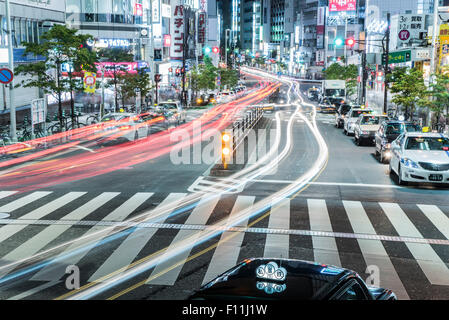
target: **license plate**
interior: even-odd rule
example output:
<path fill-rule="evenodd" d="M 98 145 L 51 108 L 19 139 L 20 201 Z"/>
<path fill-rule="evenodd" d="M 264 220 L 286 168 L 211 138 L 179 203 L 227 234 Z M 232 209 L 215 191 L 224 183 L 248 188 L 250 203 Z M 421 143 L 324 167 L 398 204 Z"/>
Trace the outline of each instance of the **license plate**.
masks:
<path fill-rule="evenodd" d="M 438 182 L 443 181 L 443 175 L 432 174 L 434 175 L 430 175 L 429 178 L 430 181 L 436 181 Z"/>

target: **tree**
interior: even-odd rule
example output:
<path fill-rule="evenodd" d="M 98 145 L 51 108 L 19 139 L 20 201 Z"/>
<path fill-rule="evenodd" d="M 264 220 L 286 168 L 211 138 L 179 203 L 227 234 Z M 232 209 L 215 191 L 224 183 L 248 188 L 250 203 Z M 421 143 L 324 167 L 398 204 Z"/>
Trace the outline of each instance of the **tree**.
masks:
<path fill-rule="evenodd" d="M 416 105 L 425 105 L 425 99 L 428 93 L 427 88 L 424 83 L 423 72 L 417 68 L 407 69 L 399 68 L 394 70 L 390 76 L 390 78 L 394 80 L 390 85 L 390 89 L 393 94 L 392 102 L 398 105 L 405 107 L 405 115 L 407 121 L 411 117 L 413 120 L 413 115 Z"/>
<path fill-rule="evenodd" d="M 207 57 L 204 58 L 204 63 L 199 65 L 198 68 L 199 77 L 198 78 L 198 89 L 201 90 L 201 89 L 206 90 L 214 90 L 216 86 L 217 69 L 212 63 L 210 57 L 205 56 Z"/>
<path fill-rule="evenodd" d="M 141 106 L 143 106 L 145 97 L 151 92 L 152 88 L 150 85 L 150 75 L 143 69 L 139 69 L 137 74 L 124 73 L 118 75 L 119 83 L 120 83 L 119 90 L 123 105 L 125 104 L 125 100 L 134 97 L 136 93 L 135 93 L 137 88 L 141 94 Z"/>
<path fill-rule="evenodd" d="M 356 93 L 357 86 L 358 68 L 356 65 L 351 64 L 347 66 L 344 66 L 338 63 L 332 63 L 325 71 L 325 75 L 327 80 L 346 80 L 346 93 L 348 97 Z"/>
<path fill-rule="evenodd" d="M 16 86 L 31 87 L 36 87 L 40 89 L 45 93 L 55 96 L 58 102 L 58 116 L 60 123 L 61 131 L 63 127 L 62 106 L 62 94 L 70 90 L 71 98 L 72 124 L 74 124 L 74 111 L 73 90 L 83 90 L 83 85 L 82 81 L 74 76 L 75 73 L 79 73 L 83 71 L 96 71 L 95 67 L 95 63 L 98 59 L 96 53 L 90 51 L 83 46 L 88 40 L 93 39 L 90 35 L 77 34 L 77 30 L 68 28 L 62 25 L 56 25 L 42 35 L 42 43 L 38 44 L 32 43 L 22 43 L 25 47 L 25 53 L 44 57 L 43 61 L 20 65 L 16 69 L 17 74 L 26 76 L 24 80 Z M 68 78 L 63 77 L 61 73 L 63 65 L 66 65 L 68 70 Z"/>
<path fill-rule="evenodd" d="M 107 84 L 108 87 L 114 87 L 115 103 L 115 109 L 117 109 L 118 105 L 119 86 L 120 82 L 123 82 L 123 77 L 120 78 L 119 75 L 122 75 L 128 71 L 120 69 L 119 63 L 126 62 L 134 62 L 134 56 L 130 51 L 119 48 L 107 48 L 100 50 L 99 55 L 101 61 L 113 63 L 114 67 L 112 69 L 112 78 Z"/>
<path fill-rule="evenodd" d="M 449 72 L 448 74 L 449 68 L 444 68 L 441 73 L 434 74 L 434 81 L 430 84 L 429 89 L 431 89 L 427 91 L 426 99 L 423 100 L 423 104 L 428 107 L 434 112 L 436 113 L 437 122 L 446 107 L 446 113 L 449 114 Z"/>
<path fill-rule="evenodd" d="M 238 71 L 233 69 L 223 68 L 219 68 L 218 72 L 220 76 L 222 86 L 226 86 L 231 88 L 237 86 L 238 82 Z"/>

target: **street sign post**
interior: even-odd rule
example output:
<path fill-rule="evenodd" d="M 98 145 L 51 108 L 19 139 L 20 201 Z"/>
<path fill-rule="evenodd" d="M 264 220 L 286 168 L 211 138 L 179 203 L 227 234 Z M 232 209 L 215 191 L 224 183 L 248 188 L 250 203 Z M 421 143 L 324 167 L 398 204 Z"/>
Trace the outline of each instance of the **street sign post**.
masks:
<path fill-rule="evenodd" d="M 32 139 L 36 138 L 35 137 L 34 129 L 35 125 L 42 123 L 45 125 L 45 124 L 47 109 L 46 99 L 37 99 L 32 101 L 31 106 L 31 126 L 32 124 L 31 131 Z M 44 128 L 43 131 L 46 132 L 46 128 Z"/>
<path fill-rule="evenodd" d="M 0 83 L 7 84 L 8 84 L 12 82 L 14 78 L 14 74 L 13 73 L 10 69 L 6 68 L 2 68 L 1 70 L 0 68 Z"/>
<path fill-rule="evenodd" d="M 392 64 L 403 63 L 411 61 L 411 50 L 406 50 L 402 51 L 390 52 L 389 55 L 388 64 Z M 386 54 L 382 54 L 382 60 L 383 64 L 385 64 L 386 58 Z"/>

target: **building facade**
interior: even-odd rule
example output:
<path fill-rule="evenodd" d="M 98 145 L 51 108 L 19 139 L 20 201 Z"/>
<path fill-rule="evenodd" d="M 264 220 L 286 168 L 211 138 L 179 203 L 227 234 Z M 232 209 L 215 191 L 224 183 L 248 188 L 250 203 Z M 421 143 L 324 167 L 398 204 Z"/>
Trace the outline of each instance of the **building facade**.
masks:
<path fill-rule="evenodd" d="M 55 1 L 47 0 L 43 1 L 31 0 L 11 0 L 10 5 L 12 40 L 14 60 L 15 65 L 22 63 L 28 63 L 33 61 L 37 58 L 29 55 L 24 56 L 24 49 L 22 42 L 28 42 L 41 43 L 41 35 L 55 24 L 65 24 L 65 1 Z M 20 88 L 15 89 L 15 95 L 14 104 L 18 112 L 29 109 L 33 99 L 43 98 L 43 93 L 36 88 Z M 0 1 L 0 19 L 1 23 L 0 34 L 0 47 L 4 47 L 8 46 L 8 40 L 6 32 L 7 28 L 5 14 L 5 1 Z M 4 90 L 2 95 L 0 92 L 0 114 L 4 115 L 8 118 L 10 106 L 9 105 L 9 90 Z M 15 79 L 16 84 L 21 82 L 23 78 L 18 75 Z M 6 65 L 1 67 L 8 67 Z"/>

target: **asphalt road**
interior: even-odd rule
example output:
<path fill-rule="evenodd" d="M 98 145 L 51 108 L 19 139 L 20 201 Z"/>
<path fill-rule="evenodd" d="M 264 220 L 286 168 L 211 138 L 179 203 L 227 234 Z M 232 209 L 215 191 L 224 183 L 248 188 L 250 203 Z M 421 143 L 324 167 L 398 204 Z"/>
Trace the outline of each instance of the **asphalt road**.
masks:
<path fill-rule="evenodd" d="M 140 225 L 110 237 L 102 237 L 97 245 L 67 256 L 64 248 L 57 251 L 61 258 L 50 265 L 5 283 L 0 289 L 0 299 L 59 299 L 75 297 L 99 285 L 105 286 L 88 298 L 103 299 L 185 299 L 197 288 L 245 258 L 262 256 L 299 259 L 340 266 L 357 271 L 370 284 L 390 288 L 402 299 L 449 299 L 449 190 L 427 186 L 399 187 L 389 175 L 387 165 L 380 164 L 374 156 L 372 146 L 359 147 L 332 124 L 333 116 L 317 114 L 317 126 L 329 149 L 328 163 L 311 183 L 269 209 L 253 215 L 237 224 L 235 228 L 210 238 L 199 237 L 218 223 L 236 216 L 240 211 L 268 198 L 312 169 L 320 151 L 314 135 L 301 117 L 294 114 L 296 106 L 292 105 L 279 112 L 279 128 L 275 113 L 265 115 L 272 120 L 271 129 L 278 129 L 281 136 L 278 155 L 282 153 L 288 139 L 288 120 L 292 121 L 292 147 L 269 174 L 262 175 L 245 184 L 242 190 L 211 199 L 207 196 L 184 212 L 175 211 L 161 216 L 154 225 Z M 10 210 L 11 218 L 21 218 L 34 212 L 29 219 L 39 220 L 43 224 L 6 225 L 0 228 L 1 266 L 25 253 L 44 251 L 68 239 L 80 237 L 118 222 L 163 205 L 176 203 L 189 195 L 189 189 L 199 180 L 218 182 L 208 176 L 209 164 L 174 166 L 167 155 L 151 161 L 81 181 L 64 183 L 44 190 L 53 193 L 35 195 L 36 199 L 29 199 L 30 203 L 14 209 L 11 204 L 33 192 L 17 195 L 0 194 L 0 213 Z M 81 290 L 68 291 L 66 284 L 69 274 L 65 272 L 68 265 L 75 265 L 80 269 Z M 69 203 L 53 203 L 54 210 L 39 219 L 39 208 L 64 196 Z M 192 237 L 202 239 L 193 245 L 184 245 L 180 253 L 174 249 Z M 298 110 L 310 121 L 310 107 L 303 105 Z M 140 270 L 127 275 L 126 268 L 140 266 Z M 83 208 L 74 215 L 75 208 Z M 151 262 L 161 256 L 158 263 Z M 218 180 L 222 185 L 228 181 Z"/>

